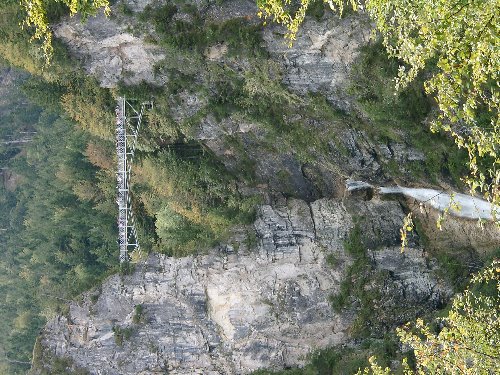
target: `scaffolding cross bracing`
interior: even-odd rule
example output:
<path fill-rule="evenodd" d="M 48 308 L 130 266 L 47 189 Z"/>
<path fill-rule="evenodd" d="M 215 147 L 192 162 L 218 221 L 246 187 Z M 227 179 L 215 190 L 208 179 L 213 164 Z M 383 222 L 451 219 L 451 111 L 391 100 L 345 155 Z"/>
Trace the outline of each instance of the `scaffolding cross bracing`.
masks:
<path fill-rule="evenodd" d="M 146 109 L 152 107 L 152 102 L 142 102 L 137 110 L 131 102 L 126 100 L 125 97 L 119 97 L 117 101 L 116 114 L 116 142 L 117 158 L 118 162 L 117 167 L 117 193 L 118 215 L 118 233 L 119 259 L 121 263 L 129 261 L 129 251 L 140 250 L 135 221 L 133 213 L 129 188 L 131 167 L 135 153 L 137 142 L 137 138 L 141 125 L 143 116 Z"/>

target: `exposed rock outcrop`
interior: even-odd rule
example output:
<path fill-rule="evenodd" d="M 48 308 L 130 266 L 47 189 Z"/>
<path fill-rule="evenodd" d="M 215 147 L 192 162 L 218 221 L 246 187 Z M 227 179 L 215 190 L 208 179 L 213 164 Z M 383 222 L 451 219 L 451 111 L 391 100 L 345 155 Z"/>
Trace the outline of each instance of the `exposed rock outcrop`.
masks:
<path fill-rule="evenodd" d="M 367 44 L 369 40 L 371 25 L 367 18 L 359 15 L 343 18 L 331 14 L 320 22 L 308 18 L 302 26 L 295 42 L 291 47 L 285 42 L 283 29 L 278 27 L 265 27 L 263 36 L 272 55 L 284 64 L 286 73 L 284 81 L 289 87 L 301 93 L 314 92 L 322 92 L 340 108 L 349 109 L 349 99 L 345 92 L 349 77 L 350 68 L 358 55 L 360 47 Z"/>
<path fill-rule="evenodd" d="M 231 59 L 224 42 L 206 48 L 194 65 L 183 55 L 171 63 L 175 72 L 190 75 L 206 86 L 207 90 L 180 91 L 167 100 L 169 115 L 178 124 L 196 117 L 188 138 L 203 142 L 231 171 L 237 171 L 243 163 L 251 164 L 254 182 L 268 191 L 300 199 L 279 199 L 259 208 L 257 219 L 246 238 L 238 237 L 204 255 L 175 259 L 153 254 L 130 275 L 109 277 L 99 290 L 84 294 L 81 301 L 71 303 L 67 314 L 58 316 L 47 324 L 39 340 L 41 353 L 35 373 L 52 364 L 42 358 L 69 358 L 75 367 L 86 369 L 93 374 L 245 374 L 260 368 L 281 368 L 303 364 L 307 354 L 316 349 L 350 342 L 353 326 L 359 320 L 361 302 L 352 294 L 352 302 L 335 313 L 330 304 L 330 297 L 340 292 L 342 283 L 354 282 L 350 273 L 356 257 L 345 249 L 345 242 L 356 230 L 366 265 L 366 283 L 361 289 L 371 294 L 370 305 L 376 313 L 369 317 L 371 329 L 381 334 L 427 310 L 441 306 L 451 294 L 450 288 L 434 274 L 434 262 L 428 258 L 417 235 L 411 235 L 405 253 L 401 255 L 399 230 L 405 214 L 399 202 L 379 200 L 371 184 L 352 184 L 344 189 L 346 178 L 367 180 L 372 184 L 387 182 L 382 165 L 390 160 L 400 163 L 424 161 L 425 155 L 401 143 L 377 144 L 348 123 L 334 124 L 338 120 L 311 119 L 299 112 L 291 122 L 298 121 L 306 129 L 327 139 L 326 150 L 315 152 L 314 145 L 307 145 L 310 163 L 294 154 L 292 150 L 270 149 L 282 139 L 269 137 L 270 131 L 256 119 L 249 119 L 237 112 L 219 118 L 208 110 L 210 95 L 216 92 L 205 65 L 231 66 L 232 71 L 242 79 L 250 61 Z M 369 36 L 370 24 L 360 15 L 342 19 L 326 14 L 320 21 L 307 19 L 292 49 L 283 42 L 282 28 L 271 26 L 262 31 L 265 47 L 281 70 L 283 83 L 296 94 L 321 93 L 338 108 L 350 111 L 352 103 L 346 90 L 350 68 Z M 166 84 L 168 77 L 155 74 L 155 64 L 169 56 L 159 46 L 146 42 L 147 37 L 136 30 L 132 34 L 133 17 L 117 15 L 109 19 L 99 16 L 82 25 L 77 19 L 66 20 L 55 29 L 55 35 L 64 41 L 90 74 L 95 75 L 103 87 L 115 87 L 119 81 L 132 85 L 144 81 L 157 85 Z M 257 23 L 255 1 L 245 0 L 216 3 L 200 1 L 192 2 L 207 21 L 221 22 L 238 16 Z M 126 1 L 134 13 L 142 11 L 151 1 Z M 180 11 L 174 17 L 190 18 Z"/>
<path fill-rule="evenodd" d="M 269 51 L 275 60 L 282 64 L 286 73 L 284 79 L 285 84 L 300 93 L 313 92 L 322 92 L 340 107 L 345 108 L 349 106 L 348 95 L 344 92 L 348 82 L 350 67 L 359 54 L 359 47 L 368 44 L 371 26 L 367 18 L 359 15 L 341 18 L 332 14 L 326 14 L 321 21 L 308 19 L 303 25 L 296 41 L 291 48 L 285 42 L 283 29 L 275 26 L 263 28 L 263 38 Z M 118 4 L 112 7 L 112 17 L 106 17 L 102 14 L 90 18 L 83 24 L 78 17 L 65 20 L 54 28 L 55 35 L 65 43 L 89 73 L 97 77 L 103 87 L 115 87 L 122 79 L 125 84 L 136 84 L 142 81 L 160 85 L 166 82 L 164 77 L 154 75 L 154 66 L 165 57 L 165 52 L 158 46 L 146 40 L 150 30 L 138 30 L 136 19 L 123 15 Z M 259 22 L 255 0 L 240 0 L 220 3 L 191 1 L 209 22 L 220 22 L 236 18 L 245 18 L 251 22 Z M 124 5 L 131 12 L 142 12 L 147 5 L 158 6 L 163 2 L 150 0 L 138 1 L 124 1 Z M 223 46 L 212 46 L 208 51 L 207 58 L 212 61 L 225 54 L 219 51 Z"/>
<path fill-rule="evenodd" d="M 313 350 L 347 342 L 350 326 L 356 316 L 356 308 L 335 313 L 329 304 L 329 296 L 338 292 L 345 273 L 352 261 L 342 245 L 353 227 L 353 217 L 340 200 L 321 199 L 309 204 L 301 200 L 284 199 L 274 204 L 261 206 L 255 225 L 256 245 L 241 240 L 238 251 L 232 246 L 223 246 L 205 255 L 175 259 L 153 254 L 129 276 L 114 275 L 104 282 L 101 289 L 84 295 L 82 301 L 71 303 L 68 314 L 59 316 L 49 322 L 43 332 L 40 341 L 46 356 L 68 358 L 76 365 L 94 374 L 156 374 L 166 370 L 172 374 L 244 374 L 259 368 L 279 368 L 302 364 L 306 355 Z M 371 263 L 374 271 L 385 276 L 381 293 L 385 296 L 378 308 L 383 315 L 384 308 L 399 305 L 399 316 L 389 315 L 379 323 L 389 326 L 413 316 L 423 303 L 427 306 L 438 306 L 450 292 L 433 275 L 420 248 L 415 244 L 403 256 L 394 244 L 394 234 L 390 232 L 398 227 L 395 223 L 403 214 L 398 203 L 372 200 L 362 203 L 369 225 L 364 228 L 363 238 L 369 239 Z M 380 215 L 381 211 L 396 218 L 390 222 Z M 335 264 L 328 260 L 334 257 Z"/>
<path fill-rule="evenodd" d="M 74 17 L 56 26 L 54 30 L 55 36 L 63 41 L 78 60 L 82 61 L 83 66 L 88 73 L 96 77 L 103 87 L 114 87 L 120 82 L 130 85 L 146 82 L 160 85 L 165 83 L 165 77 L 154 75 L 154 65 L 165 57 L 165 53 L 159 47 L 145 41 L 143 36 L 137 36 L 132 33 L 133 24 L 131 20 L 124 22 L 122 18 L 110 18 L 101 13 L 95 17 L 91 17 L 83 24 L 78 17 Z"/>

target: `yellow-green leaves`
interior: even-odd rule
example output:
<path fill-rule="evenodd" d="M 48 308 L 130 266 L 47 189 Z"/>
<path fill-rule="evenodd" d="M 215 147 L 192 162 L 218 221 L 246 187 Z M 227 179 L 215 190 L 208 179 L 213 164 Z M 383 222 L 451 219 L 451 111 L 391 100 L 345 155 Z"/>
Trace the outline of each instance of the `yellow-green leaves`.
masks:
<path fill-rule="evenodd" d="M 305 18 L 306 12 L 309 7 L 315 0 L 301 0 L 298 9 L 294 9 L 295 5 L 291 0 L 257 0 L 257 5 L 259 9 L 258 16 L 264 19 L 270 19 L 274 22 L 281 24 L 287 28 L 287 33 L 285 36 L 291 46 L 296 39 L 297 32 Z M 344 8 L 344 0 L 323 0 L 332 10 L 337 11 L 342 15 Z M 356 10 L 358 6 L 357 0 L 348 0 L 347 2 Z"/>
<path fill-rule="evenodd" d="M 500 309 L 498 304 L 500 295 L 500 260 L 495 260 L 489 267 L 473 277 L 471 287 L 454 299 L 452 307 L 447 317 L 441 320 L 441 331 L 437 334 L 421 319 L 417 319 L 414 324 L 409 323 L 398 329 L 397 333 L 403 346 L 413 349 L 416 363 L 416 371 L 411 370 L 404 359 L 402 368 L 405 375 L 446 374 L 484 375 L 500 373 Z M 355 375 L 387 375 L 391 374 L 390 368 L 381 368 L 373 357 L 369 359 L 370 367 L 360 371 Z M 472 288 L 488 282 L 496 283 L 496 295 L 473 293 Z"/>
<path fill-rule="evenodd" d="M 404 218 L 402 227 L 400 230 L 401 248 L 401 252 L 404 252 L 404 250 L 408 244 L 408 233 L 412 232 L 414 228 L 414 225 L 412 217 L 412 213 L 411 212 Z"/>
<path fill-rule="evenodd" d="M 417 365 L 417 373 L 476 374 L 487 374 L 500 372 L 500 312 L 499 305 L 500 263 L 497 259 L 487 268 L 472 279 L 473 285 L 484 282 L 496 283 L 497 289 L 496 296 L 475 293 L 470 288 L 455 298 L 451 309 L 447 317 L 442 320 L 443 329 L 436 335 L 420 318 L 413 327 L 409 324 L 398 330 L 398 335 L 402 343 L 414 349 Z"/>
<path fill-rule="evenodd" d="M 31 40 L 37 39 L 42 41 L 42 49 L 44 54 L 47 58 L 52 55 L 53 50 L 52 43 L 52 34 L 50 30 L 45 9 L 45 6 L 42 0 L 22 0 L 21 3 L 27 15 L 23 22 L 23 26 L 34 27 L 35 31 Z"/>
<path fill-rule="evenodd" d="M 22 24 L 24 27 L 33 28 L 34 30 L 31 40 L 39 40 L 42 44 L 41 48 L 46 61 L 49 62 L 53 54 L 52 37 L 52 31 L 49 24 L 47 13 L 48 2 L 60 2 L 68 6 L 71 16 L 80 14 L 83 21 L 90 16 L 96 15 L 99 10 L 103 9 L 106 15 L 109 15 L 110 9 L 108 0 L 20 0 L 20 4 L 26 13 L 26 16 Z"/>
<path fill-rule="evenodd" d="M 388 368 L 383 368 L 377 364 L 376 359 L 377 358 L 373 356 L 369 358 L 370 368 L 366 368 L 362 371 L 363 370 L 359 370 L 356 374 L 357 375 L 390 375 L 391 373 L 390 369 Z"/>
<path fill-rule="evenodd" d="M 433 131 L 442 131 L 451 135 L 458 147 L 466 149 L 469 155 L 469 174 L 464 180 L 469 186 L 471 193 L 480 193 L 495 205 L 500 205 L 500 86 L 499 82 L 500 66 L 500 0 L 364 0 L 364 8 L 374 22 L 389 55 L 398 59 L 402 63 L 396 78 L 396 88 L 403 88 L 425 69 L 435 64 L 437 68 L 433 70 L 425 84 L 426 93 L 434 97 L 440 110 L 430 126 Z M 261 15 L 283 25 L 288 28 L 287 40 L 293 42 L 307 10 L 314 0 L 301 0 L 299 9 L 293 12 L 290 0 L 258 0 Z M 344 4 L 349 4 L 355 9 L 363 4 L 358 0 L 324 0 L 342 13 Z"/>

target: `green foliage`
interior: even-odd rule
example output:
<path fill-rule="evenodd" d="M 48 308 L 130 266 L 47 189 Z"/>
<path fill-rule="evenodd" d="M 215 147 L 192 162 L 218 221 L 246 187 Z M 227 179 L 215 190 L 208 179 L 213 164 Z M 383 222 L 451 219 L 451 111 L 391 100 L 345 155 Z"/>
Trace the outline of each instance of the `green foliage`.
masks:
<path fill-rule="evenodd" d="M 134 309 L 134 314 L 132 320 L 134 324 L 136 324 L 143 323 L 145 318 L 144 311 L 144 306 L 141 304 L 137 305 L 136 305 Z"/>
<path fill-rule="evenodd" d="M 324 16 L 327 5 L 326 3 L 319 1 L 314 1 L 308 8 L 305 15 L 314 17 L 315 19 L 319 21 Z"/>
<path fill-rule="evenodd" d="M 491 296 L 483 293 L 475 293 L 469 289 L 455 297 L 450 311 L 447 317 L 441 320 L 444 327 L 437 335 L 431 332 L 428 326 L 420 319 L 415 324 L 416 333 L 412 332 L 409 324 L 397 331 L 402 343 L 411 346 L 415 353 L 418 371 L 428 371 L 432 373 L 450 373 L 459 372 L 469 374 L 486 374 L 500 372 L 500 350 L 498 346 L 500 339 L 500 312 L 499 308 L 500 294 L 500 262 L 496 259 L 490 266 L 473 277 L 472 284 L 492 283 L 496 288 L 496 293 Z"/>
<path fill-rule="evenodd" d="M 26 90 L 33 98 L 36 103 L 46 109 L 57 112 L 66 111 L 70 117 L 79 123 L 81 127 L 98 136 L 108 139 L 112 138 L 114 101 L 109 91 L 99 87 L 97 81 L 78 69 L 79 65 L 69 57 L 64 47 L 59 43 L 54 43 L 50 46 L 53 54 L 51 66 L 45 66 L 36 50 L 28 41 L 26 30 L 19 30 L 19 21 L 22 13 L 17 5 L 1 3 L 0 12 L 7 16 L 0 18 L 0 56 L 12 64 L 28 71 L 36 77 L 26 82 Z M 51 4 L 55 1 L 47 1 L 46 4 Z M 45 91 L 45 95 L 39 94 Z"/>
<path fill-rule="evenodd" d="M 0 234 L 1 253 L 0 262 L 0 287 L 3 291 L 0 312 L 3 318 L 0 324 L 0 345 L 8 358 L 29 362 L 35 337 L 46 320 L 62 309 L 61 304 L 105 277 L 109 269 L 115 266 L 116 230 L 114 199 L 114 176 L 99 170 L 91 161 L 86 152 L 89 136 L 55 113 L 36 106 L 17 90 L 6 88 L 14 95 L 2 97 L 7 107 L 0 106 L 0 113 L 10 108 L 7 116 L 0 115 L 3 135 L 24 132 L 36 132 L 31 141 L 21 146 L 11 146 L 0 151 L 3 166 L 16 176 L 13 185 L 0 185 L 0 223 L 2 230 Z M 53 97 L 58 95 L 59 86 L 43 86 L 28 79 L 25 85 L 30 96 L 40 103 L 54 103 Z M 22 103 L 22 108 L 16 108 L 17 103 Z M 22 86 L 19 80 L 14 87 Z M 12 367 L 9 372 L 17 373 Z"/>
<path fill-rule="evenodd" d="M 399 66 L 397 60 L 388 58 L 387 54 L 379 41 L 362 47 L 360 56 L 351 73 L 352 80 L 351 90 L 358 100 L 369 113 L 378 126 L 383 126 L 389 129 L 398 129 L 397 125 L 402 121 L 401 127 L 405 129 L 412 125 L 422 122 L 428 114 L 431 108 L 429 99 L 425 95 L 422 85 L 423 81 L 419 76 L 403 90 L 397 92 L 392 85 L 388 84 L 397 72 Z M 384 126 L 384 122 L 390 123 Z"/>
<path fill-rule="evenodd" d="M 45 59 L 49 62 L 53 54 L 52 37 L 52 33 L 50 23 L 53 19 L 58 17 L 62 12 L 62 8 L 53 3 L 60 3 L 64 5 L 71 16 L 79 14 L 83 21 L 90 16 L 96 15 L 98 11 L 103 9 L 107 16 L 110 11 L 108 0 L 79 1 L 75 0 L 63 0 L 59 1 L 51 0 L 22 0 L 20 3 L 25 13 L 23 22 L 23 26 L 34 30 L 31 40 L 40 40 L 42 43 L 41 48 L 43 52 Z"/>
<path fill-rule="evenodd" d="M 121 346 L 119 347 L 123 346 L 124 342 L 129 340 L 131 337 L 133 333 L 133 328 L 129 327 L 121 328 L 123 327 L 117 326 L 113 326 L 112 330 L 114 334 L 114 338 L 116 345 Z"/>
<path fill-rule="evenodd" d="M 430 115 L 431 104 L 422 87 L 424 81 L 420 75 L 403 89 L 395 91 L 392 85 L 388 84 L 397 73 L 398 64 L 396 59 L 389 59 L 381 43 L 377 42 L 362 48 L 360 56 L 353 66 L 350 91 L 355 96 L 360 107 L 369 119 L 368 124 L 359 123 L 364 131 L 372 138 L 381 143 L 404 142 L 424 152 L 426 159 L 423 165 L 420 161 L 407 163 L 404 167 L 409 169 L 412 175 L 424 179 L 435 181 L 442 176 L 448 176 L 457 185 L 461 185 L 461 178 L 467 171 L 466 163 L 467 159 L 467 154 L 453 146 L 453 141 L 442 135 L 432 134 L 424 123 L 425 119 Z M 395 164 L 386 166 L 392 174 L 400 174 L 401 165 Z"/>
<path fill-rule="evenodd" d="M 464 179 L 472 193 L 481 192 L 484 197 L 496 205 L 500 204 L 500 158 L 498 153 L 500 142 L 500 92 L 498 88 L 498 76 L 500 69 L 500 51 L 494 47 L 498 42 L 500 11 L 497 0 L 468 1 L 441 0 L 437 1 L 369 0 L 361 3 L 355 0 L 325 0 L 334 10 L 337 6 L 341 15 L 345 3 L 350 4 L 355 11 L 358 6 L 365 8 L 375 24 L 390 57 L 395 57 L 401 61 L 396 79 L 396 89 L 405 88 L 418 77 L 418 73 L 433 67 L 424 84 L 425 92 L 434 96 L 440 111 L 430 126 L 433 132 L 442 131 L 451 135 L 458 147 L 466 149 L 469 159 L 469 176 Z M 314 0 L 301 0 L 298 5 L 287 0 L 258 0 L 259 15 L 284 25 L 288 30 L 286 38 L 293 42 L 308 9 Z"/>
<path fill-rule="evenodd" d="M 281 24 L 286 27 L 287 31 L 285 38 L 289 40 L 290 45 L 292 45 L 295 39 L 301 25 L 304 20 L 306 15 L 311 7 L 317 12 L 318 6 L 315 0 L 302 0 L 298 3 L 287 0 L 257 0 L 257 5 L 259 9 L 258 16 L 266 20 L 270 19 L 274 22 Z M 324 3 L 329 5 L 332 10 L 336 10 L 337 7 L 341 16 L 344 9 L 344 0 L 324 0 Z M 347 3 L 350 4 L 356 11 L 358 4 L 358 0 L 348 0 Z"/>
<path fill-rule="evenodd" d="M 353 264 L 347 269 L 347 274 L 340 286 L 340 290 L 337 294 L 330 296 L 330 302 L 334 310 L 338 312 L 347 307 L 356 300 L 361 301 L 361 309 L 358 313 L 356 324 L 353 325 L 354 329 L 353 334 L 370 333 L 366 330 L 363 330 L 366 322 L 366 318 L 365 313 L 370 309 L 369 296 L 370 292 L 366 291 L 364 287 L 369 279 L 371 267 L 366 252 L 366 247 L 362 244 L 360 223 L 356 223 L 344 243 L 344 249 L 353 257 Z"/>
<path fill-rule="evenodd" d="M 137 179 L 142 182 L 141 197 L 149 214 L 155 216 L 156 232 L 159 238 L 158 250 L 177 256 L 186 255 L 210 247 L 227 238 L 233 225 L 252 222 L 254 215 L 254 207 L 257 198 L 240 196 L 233 178 L 223 168 L 208 151 L 197 149 L 201 152 L 193 158 L 184 158 L 182 154 L 193 150 L 180 148 L 173 149 L 156 154 L 154 158 L 145 158 L 136 169 Z"/>
<path fill-rule="evenodd" d="M 278 371 L 260 370 L 252 373 L 252 375 L 311 375 L 350 374 L 356 373 L 359 369 L 368 366 L 368 356 L 376 356 L 383 365 L 389 365 L 393 359 L 398 358 L 397 349 L 396 338 L 392 336 L 388 336 L 382 340 L 365 340 L 361 346 L 355 348 L 351 347 L 338 348 L 334 347 L 317 351 L 308 356 L 306 365 L 302 368 L 294 368 Z"/>
<path fill-rule="evenodd" d="M 440 110 L 439 116 L 432 124 L 433 131 L 442 130 L 451 134 L 458 146 L 466 149 L 469 155 L 470 176 L 466 180 L 472 191 L 479 189 L 492 202 L 497 203 L 500 199 L 498 184 L 500 173 L 498 167 L 500 160 L 498 153 L 500 117 L 499 108 L 498 72 L 500 71 L 500 55 L 497 49 L 491 47 L 498 42 L 498 26 L 500 19 L 500 12 L 497 1 L 457 2 L 449 0 L 443 0 L 431 3 L 422 1 L 409 4 L 404 1 L 367 1 L 367 9 L 382 35 L 384 44 L 389 54 L 403 61 L 405 65 L 399 68 L 396 86 L 404 87 L 415 78 L 418 73 L 434 62 L 438 68 L 425 83 L 426 93 L 434 95 Z"/>
<path fill-rule="evenodd" d="M 362 242 L 361 235 L 361 231 L 360 224 L 356 223 L 354 227 L 350 232 L 348 237 L 344 242 L 344 248 L 349 254 L 355 258 L 363 258 L 366 254 L 366 250 Z"/>
<path fill-rule="evenodd" d="M 121 0 L 118 5 L 117 7 L 120 12 L 124 15 L 127 16 L 131 16 L 133 15 L 133 11 L 124 0 Z"/>
<path fill-rule="evenodd" d="M 234 18 L 220 23 L 206 23 L 195 6 L 190 6 L 186 5 L 181 8 L 173 4 L 166 4 L 158 8 L 147 6 L 139 18 L 146 22 L 152 19 L 156 31 L 160 36 L 160 43 L 180 49 L 201 54 L 205 52 L 206 48 L 212 46 L 224 43 L 228 46 L 228 55 L 243 54 L 251 56 L 265 55 L 266 53 L 261 44 L 260 30 L 259 26 L 250 24 L 243 19 Z M 177 13 L 187 14 L 189 21 L 182 19 L 173 19 Z"/>
<path fill-rule="evenodd" d="M 330 254 L 327 255 L 326 260 L 327 264 L 332 267 L 336 267 L 339 263 L 339 259 L 336 258 L 335 255 L 330 253 Z"/>
<path fill-rule="evenodd" d="M 16 17 L 2 18 L 0 54 L 13 63 L 23 66 L 39 76 L 25 83 L 26 90 L 34 102 L 47 109 L 45 116 L 52 116 L 43 125 L 44 132 L 38 129 L 41 138 L 28 147 L 26 155 L 10 151 L 1 155 L 23 178 L 24 185 L 16 192 L 2 191 L 2 223 L 18 228 L 10 233 L 2 269 L 9 269 L 8 287 L 9 312 L 2 311 L 4 320 L 0 326 L 1 344 L 10 358 L 29 361 L 34 338 L 46 319 L 62 309 L 61 302 L 94 285 L 97 280 L 106 276 L 110 269 L 117 270 L 115 184 L 112 137 L 114 100 L 109 90 L 100 88 L 97 82 L 78 71 L 78 64 L 69 60 L 60 45 L 55 42 L 51 66 L 43 68 L 35 48 L 26 42 L 26 35 L 17 28 Z M 134 98 L 149 100 L 154 96 L 155 108 L 142 132 L 132 182 L 134 206 L 142 246 L 146 251 L 153 249 L 179 256 L 202 250 L 227 238 L 233 225 L 253 221 L 256 198 L 240 196 L 233 177 L 200 144 L 187 141 L 198 124 L 196 117 L 180 124 L 172 119 L 170 97 L 187 89 L 199 89 L 192 75 L 179 75 L 172 69 L 172 85 L 165 89 L 142 85 L 132 88 L 119 88 L 118 92 Z M 214 35 L 233 38 L 229 48 L 230 53 L 240 46 L 258 45 L 261 41 L 253 28 L 237 31 L 244 22 L 232 22 L 214 30 Z M 20 118 L 1 117 L 10 125 L 15 123 L 14 128 L 24 130 L 21 125 L 37 123 L 40 109 L 30 110 L 25 106 L 14 114 Z M 60 120 L 56 114 L 64 111 L 79 124 L 80 130 L 67 120 Z M 127 275 L 134 268 L 128 264 L 119 271 Z M 193 65 L 181 62 L 174 66 L 180 68 Z M 169 185 L 176 194 L 164 194 Z M 239 40 L 247 37 L 254 40 L 246 44 Z M 176 47 L 176 57 L 182 58 L 180 47 Z M 7 8 L 16 16 L 16 7 Z M 36 186 L 35 191 L 26 188 Z"/>
<path fill-rule="evenodd" d="M 198 135 L 202 123 L 214 117 L 217 122 L 230 118 L 234 121 L 249 121 L 265 128 L 265 139 L 259 139 L 259 145 L 281 154 L 291 153 L 302 162 L 314 162 L 318 153 L 328 153 L 328 144 L 334 137 L 335 129 L 325 123 L 333 119 L 330 105 L 318 104 L 320 100 L 315 97 L 305 101 L 287 89 L 283 84 L 283 73 L 279 64 L 271 63 L 260 49 L 263 42 L 256 28 L 242 19 L 215 25 L 203 21 L 195 9 L 187 9 L 170 4 L 157 9 L 147 8 L 141 17 L 145 23 L 151 18 L 155 19 L 157 31 L 160 35 L 159 43 L 168 51 L 168 57 L 157 66 L 157 73 L 168 76 L 168 84 L 164 94 L 155 95 L 155 108 L 149 116 L 148 139 L 156 144 L 146 145 L 153 147 L 192 140 Z M 254 161 L 249 158 L 245 146 L 241 147 L 241 137 L 237 135 L 229 140 L 232 151 L 236 151 L 238 178 L 248 183 L 254 183 Z M 208 104 L 190 116 L 180 121 L 173 120 L 179 115 L 177 108 L 187 111 L 183 102 L 188 95 Z M 174 22 L 169 22 L 178 13 L 189 14 L 184 20 L 194 26 L 179 33 L 169 31 Z M 171 39 L 187 33 L 192 37 L 191 33 L 199 34 L 189 48 L 180 41 Z M 221 49 L 223 63 L 208 58 L 208 50 L 212 47 Z M 326 121 L 320 128 L 312 131 L 308 123 L 309 119 L 313 122 Z M 248 63 L 242 64 L 235 61 L 236 57 Z M 340 115 L 334 121 L 339 122 Z"/>
<path fill-rule="evenodd" d="M 125 262 L 120 263 L 119 269 L 119 273 L 121 276 L 125 276 L 130 275 L 135 271 L 135 266 L 129 262 L 127 261 L 123 261 Z"/>
<path fill-rule="evenodd" d="M 424 374 L 490 374 L 500 371 L 500 355 L 498 346 L 500 330 L 499 310 L 500 290 L 500 261 L 494 260 L 491 265 L 473 277 L 469 288 L 462 294 L 456 296 L 446 317 L 439 320 L 441 324 L 437 334 L 419 318 L 416 325 L 408 324 L 396 331 L 403 346 L 410 348 L 411 352 L 404 354 L 399 353 L 400 344 L 393 335 L 387 336 L 382 340 L 365 339 L 358 348 L 332 348 L 319 351 L 309 356 L 306 365 L 302 368 L 295 368 L 279 371 L 258 370 L 253 375 L 278 375 L 355 374 L 378 375 L 401 374 L 409 375 Z M 399 365 L 398 361 L 403 355 L 407 355 Z"/>
<path fill-rule="evenodd" d="M 97 80 L 91 77 L 86 77 L 81 73 L 74 73 L 65 77 L 64 86 L 64 93 L 61 95 L 60 102 L 66 114 L 80 125 L 83 129 L 96 136 L 110 140 L 114 138 L 114 116 L 113 109 L 116 103 L 108 90 L 99 87 Z"/>
<path fill-rule="evenodd" d="M 471 260 L 471 256 L 464 251 L 461 251 L 457 249 L 452 252 L 438 251 L 433 254 L 439 262 L 439 272 L 440 276 L 449 281 L 455 288 L 455 290 L 460 291 L 464 289 L 471 273 L 470 265 L 466 262 Z M 475 263 L 471 266 L 477 266 Z"/>
<path fill-rule="evenodd" d="M 412 348 L 415 356 L 415 372 L 403 362 L 404 371 L 405 375 L 424 374 L 485 374 L 498 373 L 500 369 L 500 350 L 498 346 L 500 339 L 500 261 L 494 260 L 491 264 L 472 278 L 470 287 L 454 298 L 451 308 L 445 318 L 440 319 L 441 328 L 437 334 L 421 319 L 417 319 L 415 324 L 408 323 L 403 327 L 398 329 L 397 333 L 402 344 Z M 358 374 L 391 374 L 390 369 L 382 369 L 372 357 L 370 361 L 371 366 Z M 485 293 L 480 287 L 490 283 L 492 293 Z"/>

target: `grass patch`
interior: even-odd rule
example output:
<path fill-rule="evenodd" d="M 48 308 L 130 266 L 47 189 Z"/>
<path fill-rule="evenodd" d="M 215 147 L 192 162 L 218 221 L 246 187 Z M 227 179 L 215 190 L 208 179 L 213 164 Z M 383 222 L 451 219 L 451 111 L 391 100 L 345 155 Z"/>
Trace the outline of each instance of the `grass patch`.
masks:
<path fill-rule="evenodd" d="M 125 262 L 120 263 L 119 269 L 119 273 L 121 276 L 130 275 L 135 271 L 135 266 L 129 262 L 125 261 Z"/>
<path fill-rule="evenodd" d="M 242 18 L 234 18 L 221 23 L 207 23 L 203 18 L 195 6 L 167 4 L 157 8 L 152 8 L 149 4 L 138 18 L 144 22 L 152 21 L 156 31 L 160 36 L 160 43 L 190 52 L 203 53 L 207 47 L 225 42 L 228 46 L 228 53 L 231 57 L 235 55 L 258 56 L 267 56 L 260 34 L 260 25 L 252 25 Z M 181 18 L 176 18 L 177 13 L 185 15 Z"/>
<path fill-rule="evenodd" d="M 117 8 L 120 13 L 126 16 L 133 16 L 134 12 L 133 11 L 127 3 L 123 0 L 121 0 L 118 5 Z"/>
<path fill-rule="evenodd" d="M 334 254 L 331 253 L 326 256 L 326 262 L 329 266 L 333 268 L 339 265 L 340 261 L 338 258 L 336 258 Z"/>
<path fill-rule="evenodd" d="M 144 306 L 141 304 L 139 304 L 135 306 L 134 310 L 134 314 L 132 320 L 134 324 L 144 323 L 145 317 Z"/>
<path fill-rule="evenodd" d="M 348 238 L 344 242 L 344 248 L 348 254 L 352 256 L 354 260 L 353 264 L 348 268 L 346 277 L 341 284 L 339 293 L 331 296 L 330 301 L 332 308 L 337 312 L 339 312 L 353 303 L 355 299 L 363 299 L 365 292 L 363 288 L 368 280 L 368 275 L 371 268 L 367 255 L 366 250 L 362 242 L 360 224 L 356 223 L 354 227 L 349 234 Z"/>
<path fill-rule="evenodd" d="M 245 244 L 248 250 L 254 249 L 256 248 L 258 244 L 258 239 L 255 230 L 251 229 L 247 231 L 245 238 Z"/>
<path fill-rule="evenodd" d="M 350 332 L 351 336 L 357 338 L 380 337 L 384 330 L 377 319 L 373 314 L 376 304 L 383 298 L 380 290 L 384 284 L 384 280 L 388 277 L 387 271 L 374 271 L 367 254 L 366 248 L 362 241 L 362 233 L 361 229 L 362 221 L 358 221 L 353 228 L 344 243 L 344 248 L 349 255 L 353 258 L 353 263 L 348 267 L 346 275 L 342 282 L 338 293 L 330 296 L 330 303 L 335 312 L 340 312 L 346 308 L 350 308 L 356 310 L 356 317 L 350 328 Z"/>
<path fill-rule="evenodd" d="M 114 334 L 114 338 L 116 345 L 121 346 L 119 347 L 123 346 L 124 342 L 129 340 L 131 337 L 133 333 L 133 329 L 130 327 L 123 328 L 119 326 L 113 326 L 112 330 Z"/>

